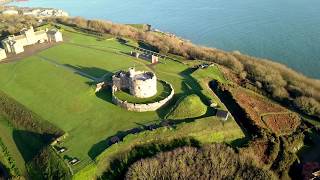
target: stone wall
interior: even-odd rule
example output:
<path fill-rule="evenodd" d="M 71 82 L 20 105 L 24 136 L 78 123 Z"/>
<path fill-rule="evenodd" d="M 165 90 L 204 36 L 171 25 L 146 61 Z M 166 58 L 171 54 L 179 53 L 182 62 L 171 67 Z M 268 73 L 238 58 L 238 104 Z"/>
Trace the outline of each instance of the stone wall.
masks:
<path fill-rule="evenodd" d="M 114 95 L 114 92 L 112 92 L 112 99 L 113 103 L 127 110 L 131 111 L 144 112 L 151 111 L 155 111 L 157 110 L 168 103 L 173 97 L 174 95 L 174 90 L 171 84 L 167 82 L 163 81 L 165 83 L 170 86 L 171 91 L 169 96 L 168 96 L 164 99 L 157 102 L 150 103 L 144 104 L 140 104 L 130 103 L 126 101 L 123 101 L 118 98 Z"/>

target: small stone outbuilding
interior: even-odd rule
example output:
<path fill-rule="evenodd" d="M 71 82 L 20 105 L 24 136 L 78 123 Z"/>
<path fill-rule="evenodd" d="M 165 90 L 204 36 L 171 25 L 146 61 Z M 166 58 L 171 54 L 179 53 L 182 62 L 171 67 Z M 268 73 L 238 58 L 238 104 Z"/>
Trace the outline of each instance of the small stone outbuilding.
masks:
<path fill-rule="evenodd" d="M 228 121 L 227 120 L 229 116 L 229 112 L 225 110 L 217 109 L 216 116 L 222 120 L 224 121 Z"/>

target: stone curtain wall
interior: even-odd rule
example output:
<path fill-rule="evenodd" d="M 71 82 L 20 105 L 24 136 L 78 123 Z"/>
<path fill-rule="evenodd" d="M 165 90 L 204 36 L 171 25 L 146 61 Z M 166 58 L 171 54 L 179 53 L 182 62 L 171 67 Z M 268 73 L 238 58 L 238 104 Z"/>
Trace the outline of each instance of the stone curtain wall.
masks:
<path fill-rule="evenodd" d="M 126 101 L 123 101 L 118 98 L 114 95 L 114 92 L 112 92 L 112 99 L 113 103 L 127 110 L 131 111 L 142 112 L 155 111 L 165 105 L 173 98 L 174 94 L 174 90 L 171 84 L 165 81 L 161 81 L 163 82 L 170 86 L 170 95 L 168 96 L 164 99 L 160 101 L 151 103 L 144 104 L 140 104 L 130 103 Z"/>

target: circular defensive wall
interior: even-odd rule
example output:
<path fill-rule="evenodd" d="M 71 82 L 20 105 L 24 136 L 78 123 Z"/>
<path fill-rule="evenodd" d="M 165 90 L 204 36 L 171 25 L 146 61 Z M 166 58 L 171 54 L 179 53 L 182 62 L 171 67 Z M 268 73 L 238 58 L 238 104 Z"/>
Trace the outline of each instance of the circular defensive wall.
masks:
<path fill-rule="evenodd" d="M 174 95 L 174 89 L 171 84 L 165 81 L 159 80 L 155 82 L 158 84 L 156 85 L 157 89 L 156 92 L 157 92 L 154 96 L 147 98 L 140 98 L 134 95 L 130 92 L 126 92 L 122 90 L 113 91 L 112 94 L 112 99 L 113 103 L 127 110 L 131 111 L 142 112 L 155 111 L 166 105 L 173 97 Z"/>

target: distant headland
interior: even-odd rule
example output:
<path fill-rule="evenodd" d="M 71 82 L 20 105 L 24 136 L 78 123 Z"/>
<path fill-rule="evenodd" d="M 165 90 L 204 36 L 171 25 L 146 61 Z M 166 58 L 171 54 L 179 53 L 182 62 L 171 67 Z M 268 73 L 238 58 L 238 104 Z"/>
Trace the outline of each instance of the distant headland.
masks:
<path fill-rule="evenodd" d="M 0 12 L 1 14 L 12 15 L 19 15 L 17 14 L 24 15 L 33 16 L 38 18 L 51 17 L 67 17 L 70 15 L 65 11 L 60 9 L 48 8 L 36 7 L 38 8 L 26 7 L 8 6 L 0 6 Z M 0 5 L 4 5 L 10 2 L 12 2 L 12 0 L 0 0 Z M 18 1 L 22 1 L 24 0 L 20 0 Z"/>

